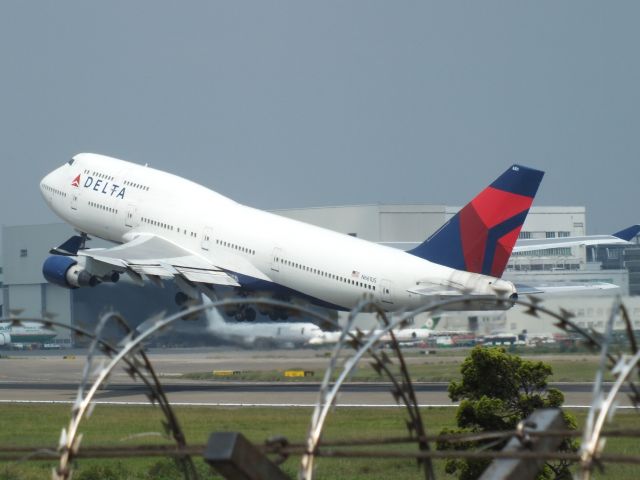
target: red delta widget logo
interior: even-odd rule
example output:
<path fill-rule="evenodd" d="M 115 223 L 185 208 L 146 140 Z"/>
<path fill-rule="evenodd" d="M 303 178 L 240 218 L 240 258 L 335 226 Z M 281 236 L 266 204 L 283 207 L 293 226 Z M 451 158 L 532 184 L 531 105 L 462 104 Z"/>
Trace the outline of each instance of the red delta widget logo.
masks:
<path fill-rule="evenodd" d="M 95 179 L 91 176 L 87 176 L 82 187 L 91 189 L 94 191 L 113 197 L 124 199 L 126 188 L 112 182 L 106 181 L 102 179 Z M 74 187 L 79 187 L 81 182 L 81 176 L 79 173 L 70 184 Z"/>

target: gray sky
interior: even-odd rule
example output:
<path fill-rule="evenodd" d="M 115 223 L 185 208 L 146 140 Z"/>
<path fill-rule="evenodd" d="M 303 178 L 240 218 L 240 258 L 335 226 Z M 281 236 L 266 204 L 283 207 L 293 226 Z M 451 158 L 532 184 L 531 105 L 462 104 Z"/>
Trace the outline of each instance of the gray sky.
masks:
<path fill-rule="evenodd" d="M 513 162 L 547 171 L 534 205 L 586 205 L 589 233 L 605 233 L 640 221 L 637 204 L 640 169 L 640 3 L 587 1 L 484 2 L 297 1 L 107 2 L 17 1 L 0 2 L 0 159 L 2 166 L 0 223 L 11 225 L 56 221 L 39 196 L 39 179 L 78 151 L 98 152 L 145 164 L 193 179 L 241 202 L 263 209 L 325 205 L 376 203 L 418 203 L 463 204 Z"/>

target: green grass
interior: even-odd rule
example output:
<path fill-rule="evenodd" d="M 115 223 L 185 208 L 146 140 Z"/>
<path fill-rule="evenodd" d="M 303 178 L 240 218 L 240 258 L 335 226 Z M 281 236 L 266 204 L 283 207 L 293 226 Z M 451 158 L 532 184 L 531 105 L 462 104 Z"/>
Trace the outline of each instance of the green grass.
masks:
<path fill-rule="evenodd" d="M 180 407 L 175 410 L 190 444 L 204 444 L 212 431 L 241 431 L 252 441 L 259 443 L 274 435 L 285 435 L 292 443 L 304 440 L 309 425 L 311 409 L 303 408 L 236 408 Z M 159 409 L 148 407 L 130 407 L 98 406 L 90 419 L 81 425 L 83 436 L 82 446 L 99 445 L 123 446 L 145 444 L 172 443 L 161 436 L 161 415 Z M 0 445 L 41 446 L 55 447 L 62 427 L 68 423 L 70 407 L 55 405 L 6 405 L 0 418 Z M 326 425 L 324 440 L 405 435 L 404 419 L 406 415 L 402 409 L 362 409 L 338 408 L 331 414 Z M 175 478 L 177 472 L 170 461 L 156 458 L 119 460 L 81 460 L 77 462 L 74 479 L 85 480 L 91 478 L 119 479 Z M 414 462 L 409 460 L 368 459 L 364 460 L 320 459 L 318 466 L 318 478 L 361 478 L 374 479 L 397 478 L 422 478 Z M 57 462 L 34 461 L 18 463 L 8 462 L 0 463 L 0 479 L 23 479 L 50 478 L 51 469 Z M 436 433 L 446 426 L 454 426 L 455 409 L 425 409 L 422 414 L 429 433 Z M 595 478 L 610 478 L 618 480 L 635 479 L 640 477 L 638 467 L 608 465 L 604 475 L 597 474 Z M 609 439 L 605 451 L 609 453 L 638 454 L 637 440 L 623 439 Z M 613 427 L 640 428 L 640 414 L 622 412 L 616 415 Z M 284 463 L 284 470 L 294 479 L 299 463 L 299 457 L 292 457 Z M 436 462 L 437 478 L 451 478 L 444 475 L 442 462 Z M 584 422 L 584 412 L 577 412 L 579 422 Z M 208 472 L 208 468 L 199 461 L 201 472 Z M 146 436 L 132 436 L 145 432 Z M 393 447 L 375 447 L 383 450 Z M 209 474 L 207 478 L 219 478 Z"/>
<path fill-rule="evenodd" d="M 193 407 L 177 409 L 179 418 L 190 444 L 204 444 L 212 431 L 241 431 L 251 440 L 259 443 L 274 435 L 283 435 L 293 442 L 303 442 L 309 425 L 311 409 L 218 409 Z M 93 416 L 80 428 L 84 435 L 82 445 L 125 445 L 169 443 L 157 435 L 161 430 L 161 416 L 158 409 L 146 407 L 123 407 L 97 406 Z M 0 424 L 0 445 L 56 446 L 61 427 L 68 422 L 69 408 L 62 406 L 10 406 L 5 407 Z M 373 410 L 338 409 L 330 416 L 325 433 L 326 440 L 406 434 L 403 411 L 399 409 Z M 359 460 L 328 459 L 319 461 L 320 478 L 388 478 L 393 473 L 401 472 L 402 478 L 420 478 L 414 462 L 382 460 Z M 120 462 L 115 460 L 82 460 L 78 462 L 77 474 L 81 476 L 83 471 L 92 472 L 100 465 L 110 465 L 115 471 L 125 468 L 129 476 L 116 478 L 144 478 L 149 470 L 159 463 L 159 459 L 134 459 Z M 38 462 L 0 466 L 0 478 L 47 478 L 55 462 Z M 433 428 L 438 429 L 451 422 L 451 411 L 434 410 L 427 414 L 427 418 L 433 417 Z M 285 471 L 294 478 L 298 467 L 299 457 L 293 457 L 284 464 Z M 145 431 L 149 436 L 133 438 L 130 437 Z"/>
<path fill-rule="evenodd" d="M 426 382 L 448 382 L 453 379 L 460 379 L 460 365 L 463 357 L 436 357 L 408 358 L 408 367 L 413 381 Z M 598 364 L 598 356 L 568 355 L 561 358 L 545 359 L 543 360 L 553 368 L 553 375 L 549 378 L 550 382 L 585 382 L 593 380 Z M 300 377 L 284 377 L 283 371 L 290 369 L 295 370 L 299 369 L 294 364 L 281 370 L 261 370 L 242 372 L 236 375 L 228 376 L 216 376 L 211 372 L 199 372 L 183 374 L 181 378 L 199 380 L 232 381 L 259 381 L 298 382 L 321 381 L 324 374 L 323 368 L 305 368 L 314 372 L 314 376 Z M 364 363 L 352 377 L 352 381 L 379 381 L 383 379 L 372 369 Z M 537 360 L 536 355 L 522 357 L 533 361 Z M 612 380 L 611 375 L 607 374 L 604 379 Z"/>

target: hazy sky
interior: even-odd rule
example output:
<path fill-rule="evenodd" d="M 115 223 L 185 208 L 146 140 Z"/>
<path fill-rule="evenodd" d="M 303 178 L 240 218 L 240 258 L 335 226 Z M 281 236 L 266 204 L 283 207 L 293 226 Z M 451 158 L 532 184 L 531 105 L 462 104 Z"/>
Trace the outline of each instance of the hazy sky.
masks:
<path fill-rule="evenodd" d="M 204 1 L 200 2 L 120 1 L 16 1 L 0 3 L 0 155 L 1 166 L 0 223 L 10 225 L 57 221 L 39 196 L 39 179 L 77 152 L 92 151 L 147 164 L 193 179 L 241 202 L 264 209 L 364 203 L 416 203 L 463 204 L 513 162 L 547 171 L 534 205 L 586 205 L 588 233 L 605 233 L 640 221 L 637 204 L 640 169 L 640 2 L 564 1 L 498 2 L 296 1 Z"/>

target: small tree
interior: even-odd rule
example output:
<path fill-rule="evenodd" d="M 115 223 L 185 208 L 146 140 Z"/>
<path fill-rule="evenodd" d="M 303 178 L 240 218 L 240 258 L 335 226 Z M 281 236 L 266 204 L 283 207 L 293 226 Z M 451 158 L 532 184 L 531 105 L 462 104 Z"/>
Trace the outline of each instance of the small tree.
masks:
<path fill-rule="evenodd" d="M 461 365 L 462 378 L 461 382 L 451 381 L 448 390 L 451 400 L 460 402 L 456 417 L 458 430 L 445 429 L 442 433 L 465 433 L 487 431 L 512 430 L 516 427 L 519 421 L 529 416 L 535 409 L 560 407 L 564 401 L 564 395 L 559 390 L 548 386 L 547 379 L 552 373 L 551 367 L 545 363 L 524 360 L 517 356 L 508 353 L 502 348 L 486 348 L 478 346 L 474 348 Z M 460 480 L 470 480 L 478 478 L 489 464 L 491 460 L 452 459 L 447 461 L 445 469 L 448 474 L 457 474 Z M 571 479 L 568 461 L 547 462 L 538 477 L 540 479 Z M 492 441 L 457 443 L 439 442 L 437 448 L 466 450 L 479 448 L 501 450 L 507 440 L 499 442 Z M 558 450 L 563 451 L 577 451 L 577 442 L 566 438 Z M 572 414 L 562 413 L 568 428 L 576 429 L 576 422 Z"/>

